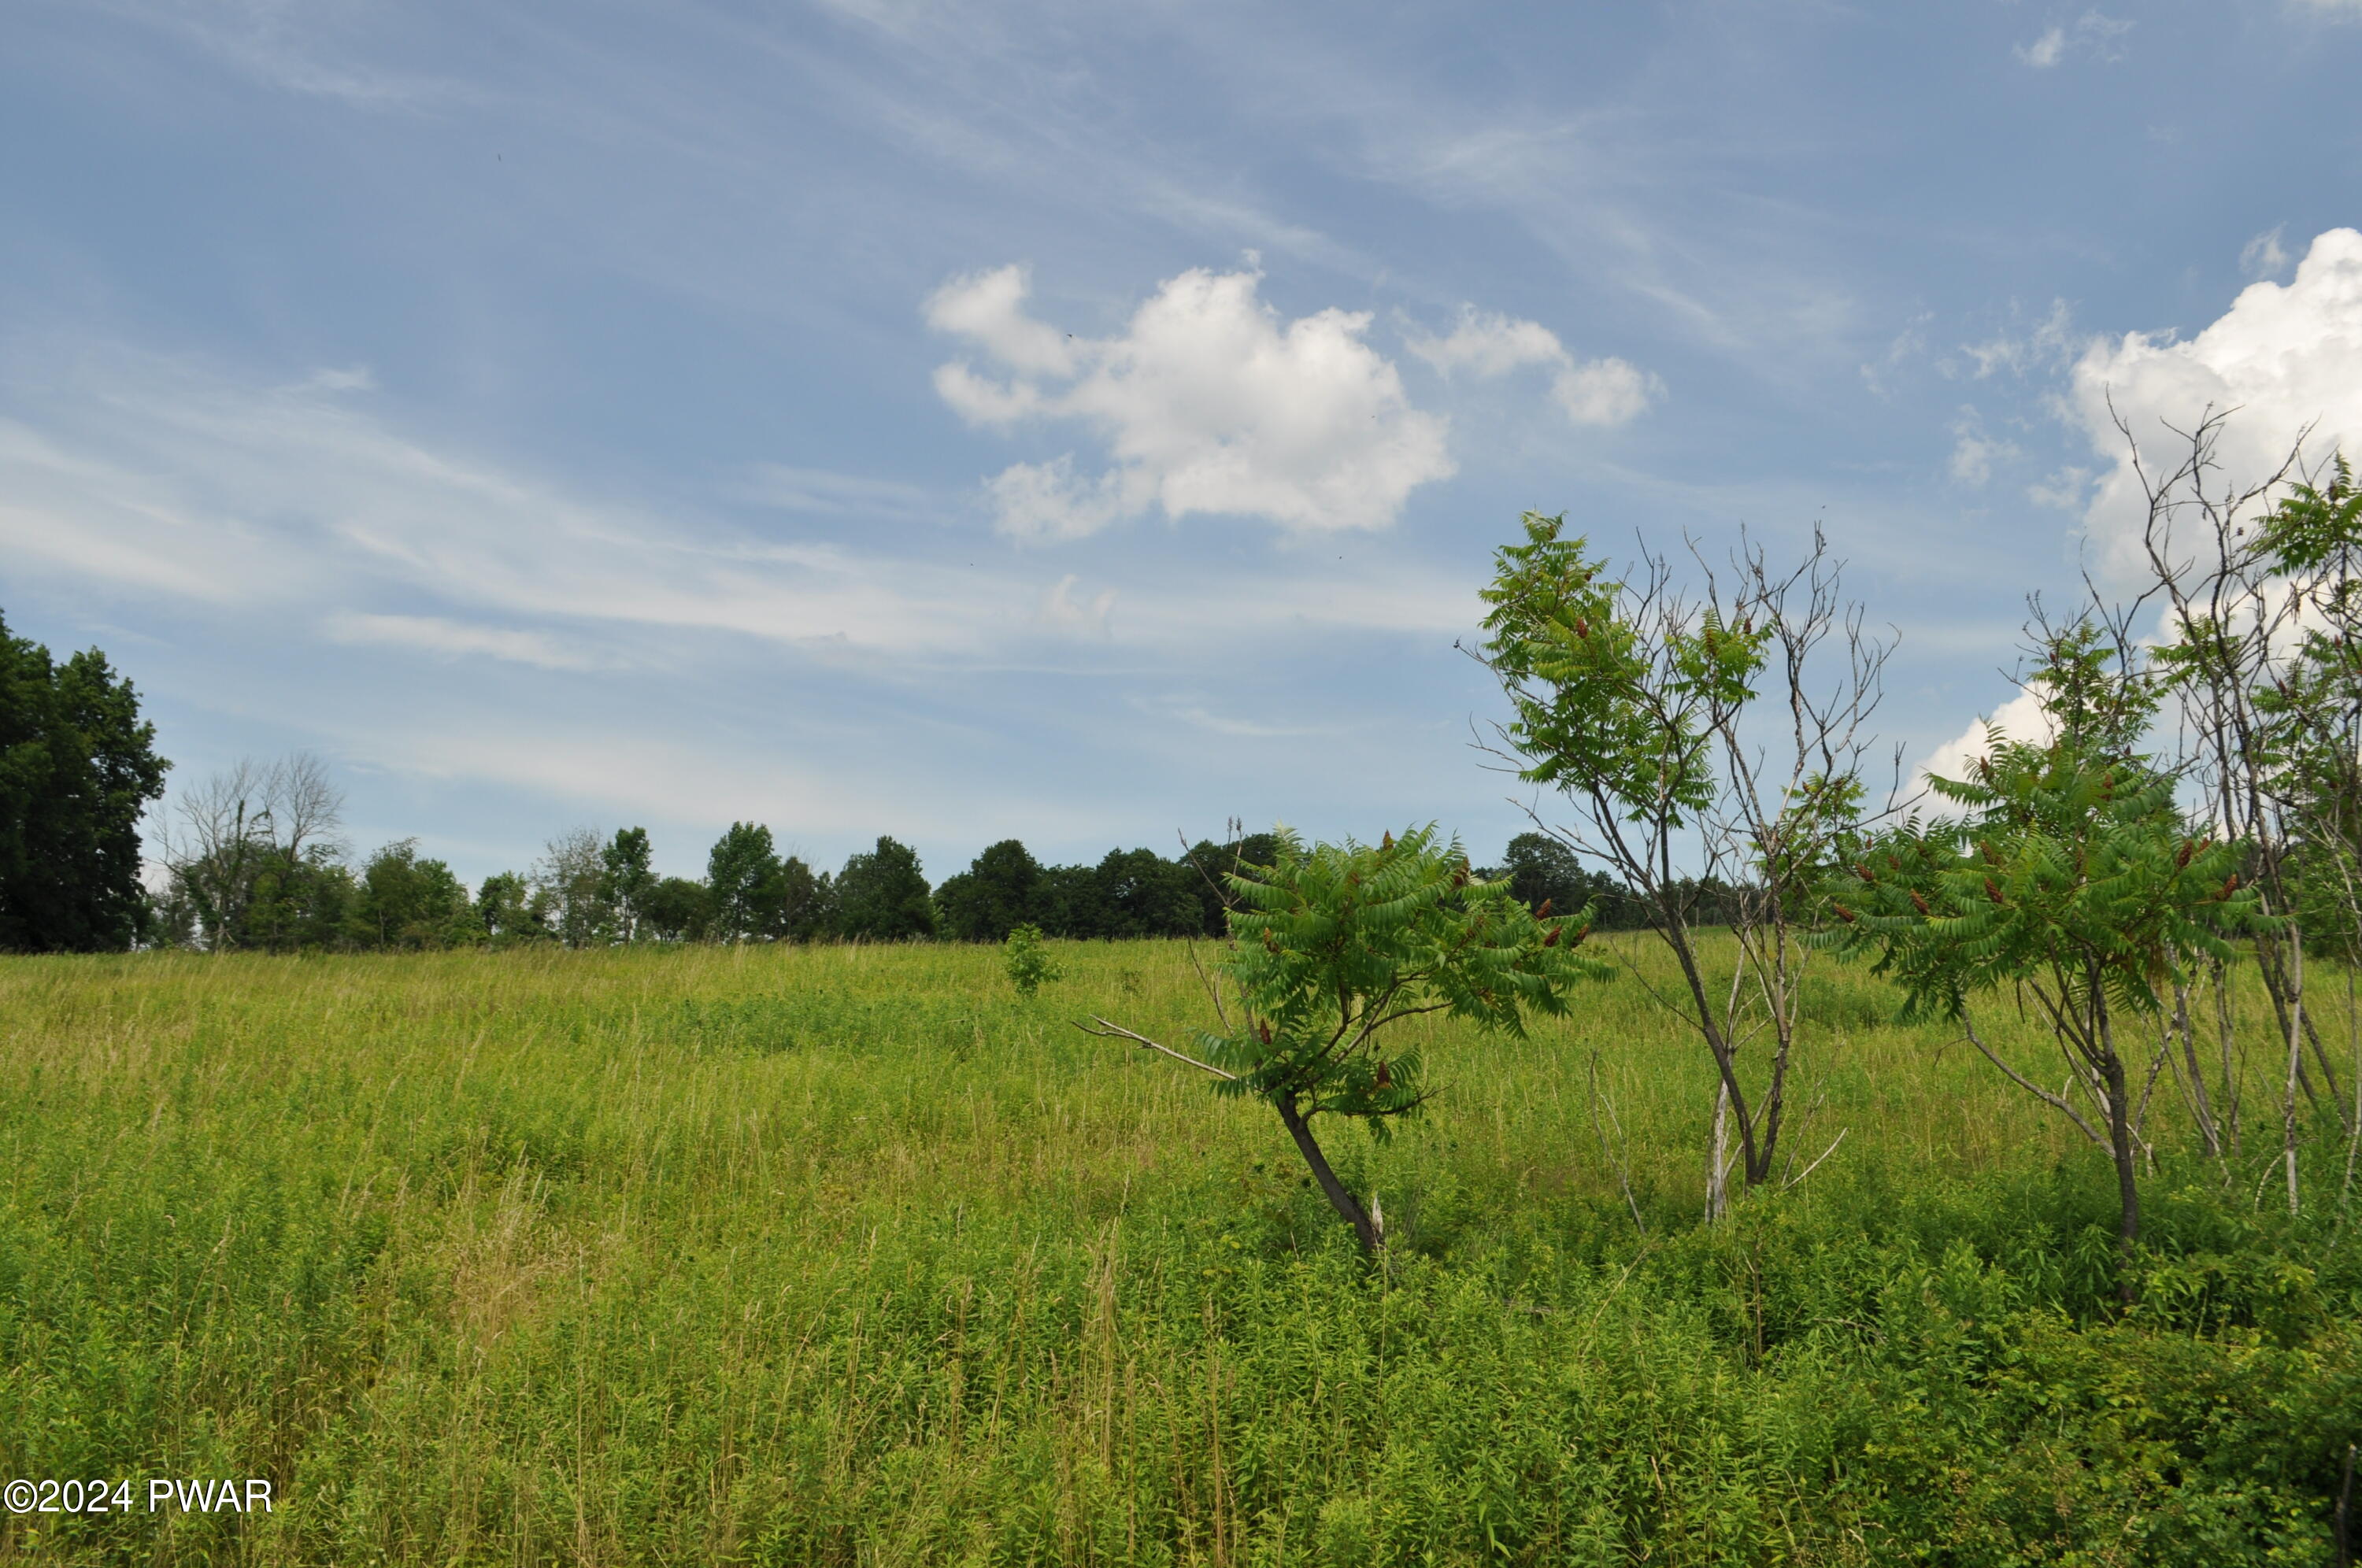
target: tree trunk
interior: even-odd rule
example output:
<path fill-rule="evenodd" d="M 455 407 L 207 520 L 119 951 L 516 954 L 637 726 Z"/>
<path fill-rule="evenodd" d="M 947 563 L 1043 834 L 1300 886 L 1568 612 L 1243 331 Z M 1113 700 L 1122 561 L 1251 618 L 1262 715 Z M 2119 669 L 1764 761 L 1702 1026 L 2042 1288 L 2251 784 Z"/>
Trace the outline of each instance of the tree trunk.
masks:
<path fill-rule="evenodd" d="M 1363 1254 L 1374 1256 L 1384 1242 L 1372 1216 L 1337 1177 L 1314 1137 L 1306 1117 L 1299 1110 L 1292 1096 L 1275 1096 L 1271 1101 L 1320 1187 L 1339 1214 L 1352 1227 Z"/>
<path fill-rule="evenodd" d="M 2290 969 L 2288 1005 L 2288 1078 L 2284 1099 L 2284 1137 L 2283 1153 L 2289 1211 L 2292 1215 L 2299 1213 L 2298 1128 L 2296 1099 L 2302 1069 L 2302 960 L 2301 934 L 2292 921 L 2288 930 Z"/>
<path fill-rule="evenodd" d="M 1721 1220 L 1727 1209 L 1728 1127 L 1730 1099 L 1727 1088 L 1718 1085 L 1709 1146 L 1705 1219 L 1709 1224 Z"/>
<path fill-rule="evenodd" d="M 2173 1027 L 2179 1032 L 2192 1094 L 2194 1113 L 2208 1155 L 2220 1163 L 2225 1153 L 2211 1106 L 2203 1071 L 2198 1060 L 2189 1007 L 2190 988 L 2185 982 L 2175 984 Z"/>
<path fill-rule="evenodd" d="M 2131 1131 L 2127 1077 L 2121 1056 L 2111 1046 L 2104 1049 L 2101 1067 L 2107 1096 L 2112 1152 L 2117 1174 L 2121 1207 L 2118 1247 L 2120 1298 L 2128 1304 L 2133 1299 L 2130 1269 L 2140 1224 L 2135 1147 Z"/>

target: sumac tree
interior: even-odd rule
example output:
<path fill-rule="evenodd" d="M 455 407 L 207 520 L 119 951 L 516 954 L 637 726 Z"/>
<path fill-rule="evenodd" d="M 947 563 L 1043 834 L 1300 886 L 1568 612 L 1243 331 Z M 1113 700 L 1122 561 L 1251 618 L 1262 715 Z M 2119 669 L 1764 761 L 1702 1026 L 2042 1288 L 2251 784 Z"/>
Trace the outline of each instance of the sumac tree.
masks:
<path fill-rule="evenodd" d="M 1457 840 L 1440 844 L 1431 825 L 1369 845 L 1350 841 L 1306 847 L 1292 832 L 1275 834 L 1273 863 L 1225 874 L 1234 902 L 1228 914 L 1229 939 L 1209 987 L 1219 1028 L 1199 1033 L 1194 1056 L 1097 1015 L 1079 1028 L 1156 1051 L 1213 1077 L 1217 1094 L 1259 1098 L 1275 1110 L 1327 1198 L 1370 1253 L 1384 1243 L 1378 1219 L 1338 1177 L 1318 1141 L 1314 1123 L 1323 1115 L 1360 1121 L 1383 1138 L 1391 1120 L 1416 1112 L 1431 1095 L 1417 1051 L 1388 1048 L 1392 1025 L 1429 1013 L 1466 1019 L 1484 1031 L 1522 1033 L 1526 1013 L 1563 1014 L 1572 982 L 1606 976 L 1609 967 L 1577 953 L 1589 929 L 1589 911 L 1540 916 L 1517 900 L 1506 882 L 1476 879 Z"/>

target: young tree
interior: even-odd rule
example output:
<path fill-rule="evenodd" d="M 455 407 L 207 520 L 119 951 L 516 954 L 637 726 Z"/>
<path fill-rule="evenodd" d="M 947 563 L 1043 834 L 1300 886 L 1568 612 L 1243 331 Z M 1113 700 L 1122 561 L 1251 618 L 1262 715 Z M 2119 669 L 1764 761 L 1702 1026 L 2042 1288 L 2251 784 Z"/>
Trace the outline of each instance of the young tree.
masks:
<path fill-rule="evenodd" d="M 1230 875 L 1230 939 L 1210 988 L 1220 1030 L 1200 1033 L 1195 1057 L 1094 1014 L 1084 1032 L 1134 1042 L 1210 1075 L 1220 1094 L 1254 1097 L 1271 1105 L 1328 1199 L 1369 1254 L 1384 1243 L 1377 1218 L 1340 1181 L 1318 1142 L 1314 1123 L 1322 1114 L 1359 1120 L 1383 1137 L 1391 1119 L 1417 1112 L 1429 1096 L 1416 1051 L 1385 1052 L 1391 1025 L 1434 1012 L 1468 1020 L 1483 1030 L 1521 1034 L 1525 1013 L 1563 1014 L 1566 989 L 1575 979 L 1603 977 L 1608 968 L 1576 953 L 1588 931 L 1584 917 L 1540 919 L 1515 900 L 1505 883 L 1476 880 L 1457 841 L 1440 845 L 1431 825 L 1368 846 L 1351 841 L 1306 848 L 1293 833 L 1278 833 L 1273 864 Z"/>
<path fill-rule="evenodd" d="M 1936 793 L 1967 811 L 1964 819 L 1909 823 L 1875 840 L 1825 889 L 1836 924 L 1823 939 L 1845 952 L 1874 955 L 1876 971 L 1902 983 L 1911 1013 L 1957 1021 L 1972 1044 L 2009 1078 L 2067 1117 L 2114 1161 L 2120 1199 L 2119 1257 L 2128 1263 L 2141 1227 L 2136 1174 L 2141 1135 L 2125 1054 L 2126 1028 L 2136 1021 L 2153 1021 L 2197 961 L 2229 957 L 2228 936 L 2271 928 L 2237 873 L 2247 845 L 2194 838 L 2173 800 L 2173 780 L 2064 732 L 2050 745 L 2008 742 L 1996 731 L 1970 780 L 1931 779 Z M 1994 991 L 2031 998 L 2058 1042 L 2080 1096 L 2097 1108 L 2104 1132 L 2065 1094 L 2053 1093 L 2007 1063 L 1977 1031 L 1972 1001 Z"/>
<path fill-rule="evenodd" d="M 1742 548 L 1726 582 L 1707 569 L 1698 601 L 1677 594 L 1667 561 L 1644 555 L 1636 581 L 1615 580 L 1584 539 L 1564 537 L 1564 518 L 1525 514 L 1526 542 L 1498 551 L 1481 657 L 1500 681 L 1514 709 L 1498 753 L 1521 779 L 1555 788 L 1573 811 L 1572 824 L 1544 825 L 1572 849 L 1602 862 L 1622 881 L 1678 966 L 1678 988 L 1649 991 L 1704 1042 L 1718 1080 L 1707 1144 L 1707 1217 L 1726 1210 L 1728 1133 L 1735 1124 L 1744 1183 L 1753 1188 L 1773 1175 L 1797 1026 L 1805 953 L 1798 938 L 1821 865 L 1858 830 L 1861 776 L 1888 645 L 1865 636 L 1860 611 L 1838 597 L 1838 570 L 1820 539 L 1794 571 L 1774 572 L 1759 548 Z M 1698 928 L 1727 911 L 1738 938 L 1738 958 L 1727 986 L 1708 977 Z M 1757 1088 L 1741 1077 L 1740 1051 L 1757 1036 L 1769 1035 Z M 1781 710 L 1759 740 L 1747 717 L 1768 685 Z"/>
<path fill-rule="evenodd" d="M 880 835 L 871 852 L 851 856 L 834 881 L 835 925 L 838 934 L 848 939 L 891 942 L 931 936 L 934 930 L 934 910 L 916 852 L 889 837 Z"/>
<path fill-rule="evenodd" d="M 2308 900 L 2300 871 L 2309 859 L 2320 876 L 2313 892 L 2340 901 L 2336 854 L 2328 852 L 2336 834 L 2309 790 L 2336 737 L 2336 661 L 2314 662 L 2352 630 L 2354 569 L 2362 559 L 2362 516 L 2343 468 L 2307 470 L 2301 434 L 2272 471 L 2229 475 L 2218 453 L 2232 411 L 2209 407 L 2188 430 L 2171 430 L 2164 462 L 2142 447 L 2128 421 L 2117 422 L 2147 506 L 2141 542 L 2150 583 L 2141 602 L 2162 602 L 2168 639 L 2155 656 L 2174 702 L 2185 770 L 2217 836 L 2248 845 L 2242 877 L 2257 888 L 2264 911 L 2294 915 Z M 2362 1107 L 2348 1118 L 2304 990 L 2304 923 L 2291 920 L 2260 933 L 2252 947 L 2284 1054 L 2282 1152 L 2288 1206 L 2298 1209 L 2299 1099 L 2322 1106 L 2306 1066 L 2306 1046 L 2327 1090 L 2326 1107 L 2351 1130 L 2362 1130 Z M 2235 1154 L 2242 1143 L 2233 1041 L 2235 1013 L 2224 967 L 2210 965 L 2224 1068 L 2220 1106 L 2196 1105 L 2211 1146 Z M 2195 1096 L 2204 1093 L 2186 1019 L 2187 987 L 2177 1006 Z M 2362 922 L 2362 898 L 2350 902 Z"/>
<path fill-rule="evenodd" d="M 1040 927 L 1021 922 L 1011 929 L 1004 944 L 1003 961 L 1005 972 L 1021 997 L 1032 999 L 1042 984 L 1061 979 L 1063 972 L 1046 947 Z"/>

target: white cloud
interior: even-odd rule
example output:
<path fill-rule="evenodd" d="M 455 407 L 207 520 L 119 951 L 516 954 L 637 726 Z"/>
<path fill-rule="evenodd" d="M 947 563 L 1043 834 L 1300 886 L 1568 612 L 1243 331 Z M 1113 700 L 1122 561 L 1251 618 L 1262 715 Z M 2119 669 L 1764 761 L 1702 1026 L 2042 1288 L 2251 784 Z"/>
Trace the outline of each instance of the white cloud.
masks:
<path fill-rule="evenodd" d="M 1605 358 L 1576 365 L 1561 371 L 1552 381 L 1552 396 L 1572 421 L 1579 425 L 1613 425 L 1627 423 L 1645 411 L 1662 389 L 1657 379 L 1619 358 Z"/>
<path fill-rule="evenodd" d="M 2011 460 L 2019 455 L 2017 447 L 2006 440 L 1987 435 L 1981 417 L 1973 408 L 1964 407 L 1952 427 L 1956 442 L 1947 468 L 1953 480 L 1970 489 L 1981 488 L 1990 480 L 1995 462 Z"/>
<path fill-rule="evenodd" d="M 2171 452 L 2179 440 L 2167 426 L 2191 427 L 2210 410 L 2234 410 L 2223 432 L 2213 488 L 2258 483 L 2279 467 L 2301 432 L 2311 426 L 2307 450 L 2318 458 L 2339 447 L 2362 456 L 2362 233 L 2341 227 L 2318 236 L 2287 285 L 2261 281 L 2242 291 L 2224 315 L 2187 341 L 2143 332 L 2093 344 L 2077 363 L 2072 375 L 2071 412 L 2106 466 L 2084 514 L 2085 535 L 2098 547 L 2104 569 L 2137 570 L 2147 507 L 2139 477 L 2114 422 L 2120 413 L 2153 459 Z"/>
<path fill-rule="evenodd" d="M 725 491 L 732 498 L 755 505 L 793 513 L 919 521 L 943 517 L 952 510 L 945 498 L 922 486 L 902 481 L 773 463 L 752 464 L 743 480 Z"/>
<path fill-rule="evenodd" d="M 2065 29 L 2054 25 L 2028 45 L 2020 47 L 2016 52 L 2022 61 L 2037 69 L 2047 69 L 2056 66 L 2065 55 L 2067 41 Z"/>
<path fill-rule="evenodd" d="M 2069 513 L 2081 511 L 2092 471 L 2077 465 L 2066 465 L 2041 480 L 2028 486 L 2026 491 L 2027 498 L 2033 504 Z"/>
<path fill-rule="evenodd" d="M 1961 351 L 1976 363 L 1972 377 L 1982 381 L 2001 370 L 2021 377 L 2027 371 L 2062 364 L 2070 359 L 2076 343 L 2071 310 L 2064 300 L 2054 300 L 2047 315 L 2023 335 L 2003 332 L 1986 343 L 1962 345 Z"/>
<path fill-rule="evenodd" d="M 2031 43 L 2016 48 L 2015 54 L 2022 62 L 2039 70 L 2052 69 L 2062 62 L 2071 53 L 2085 53 L 2107 62 L 2121 59 L 2123 51 L 2118 42 L 2136 25 L 2128 19 L 2111 17 L 2096 10 L 2089 10 L 2070 25 L 2050 27 Z"/>
<path fill-rule="evenodd" d="M 2284 224 L 2252 237 L 2240 252 L 2239 264 L 2242 275 L 2252 281 L 2278 279 L 2288 268 L 2291 259 L 2282 244 L 2286 228 Z"/>
<path fill-rule="evenodd" d="M 613 664 L 613 660 L 564 639 L 536 631 L 465 624 L 442 617 L 364 613 L 338 612 L 326 618 L 322 627 L 331 640 L 348 645 L 405 647 L 448 659 L 486 657 L 556 670 L 588 670 Z"/>
<path fill-rule="evenodd" d="M 1412 336 L 1407 344 L 1412 351 L 1446 375 L 1463 370 L 1480 377 L 1496 377 L 1529 364 L 1566 365 L 1572 359 L 1556 334 L 1536 322 L 1465 308 L 1460 324 L 1445 337 Z"/>
<path fill-rule="evenodd" d="M 562 668 L 573 639 L 535 644 L 482 627 L 546 619 L 604 624 L 609 639 L 630 629 L 723 631 L 795 646 L 838 638 L 854 650 L 900 659 L 965 656 L 1024 631 L 1030 586 L 1013 580 L 993 592 L 976 572 L 918 567 L 816 544 L 786 544 L 602 498 L 417 439 L 314 380 L 275 389 L 248 385 L 179 364 L 83 348 L 74 369 L 44 376 L 39 354 L 18 354 L 0 381 L 0 402 L 26 417 L 0 420 L 0 555 L 80 580 L 237 609 L 299 606 L 343 636 L 428 649 L 442 628 L 475 628 L 473 652 Z M 440 617 L 372 617 L 364 612 L 390 588 L 436 602 Z"/>
<path fill-rule="evenodd" d="M 1080 421 L 1102 437 L 1112 465 L 1100 474 L 1077 473 L 1072 455 L 1008 469 L 989 484 L 1002 533 L 1024 540 L 1076 538 L 1155 506 L 1175 520 L 1198 513 L 1257 516 L 1305 533 L 1390 525 L 1412 488 L 1452 474 L 1444 419 L 1411 407 L 1395 366 L 1362 341 L 1371 317 L 1331 308 L 1286 324 L 1257 295 L 1258 273 L 1191 271 L 1166 282 L 1115 337 L 1067 336 L 1027 315 L 1024 270 L 1008 267 L 949 282 L 925 304 L 929 325 L 966 338 L 997 363 L 1007 379 L 996 380 L 960 361 L 942 367 L 934 380 L 940 396 L 971 423 L 1001 426 L 1033 418 Z"/>
<path fill-rule="evenodd" d="M 1934 748 L 1913 766 L 1907 794 L 1923 791 L 1930 776 L 1957 780 L 1966 778 L 1973 763 L 1990 751 L 1989 729 L 1997 727 L 2007 740 L 2048 742 L 2056 731 L 2035 692 L 2022 691 L 1968 725 L 1958 736 Z M 1929 810 L 1939 804 L 1930 801 Z"/>
<path fill-rule="evenodd" d="M 1060 646 L 1110 637 L 1142 655 L 1198 657 L 1209 637 L 1281 642 L 1307 628 L 1425 635 L 1464 628 L 1483 613 L 1471 580 L 1449 580 L 1414 561 L 1358 563 L 1352 570 L 1161 573 L 1134 583 L 1091 591 L 987 563 L 872 553 L 814 541 L 768 538 L 683 509 L 589 497 L 564 484 L 427 441 L 310 380 L 258 386 L 190 366 L 81 344 L 55 355 L 17 344 L 0 361 L 0 554 L 12 573 L 287 624 L 332 642 L 492 657 L 559 671 L 669 662 L 682 635 L 741 635 L 820 657 L 887 667 L 1044 657 Z M 932 497 L 922 489 L 810 469 L 767 467 L 738 495 L 800 510 L 922 513 Z M 1130 469 L 1086 480 L 1066 462 L 1015 468 L 997 481 L 1021 513 L 1027 484 L 1046 529 L 1140 482 Z M 403 614 L 380 612 L 390 597 L 407 602 Z"/>
<path fill-rule="evenodd" d="M 1551 397 L 1576 425 L 1617 425 L 1639 416 L 1663 390 L 1661 381 L 1622 359 L 1607 358 L 1578 362 L 1555 334 L 1537 322 L 1465 308 L 1459 325 L 1447 337 L 1411 337 L 1409 349 L 1447 375 L 1464 370 L 1480 378 L 1500 377 L 1529 364 L 1555 367 Z"/>
<path fill-rule="evenodd" d="M 1114 589 L 1103 589 L 1086 602 L 1078 602 L 1074 596 L 1079 578 L 1071 572 L 1062 578 L 1043 593 L 1036 618 L 1040 623 L 1065 629 L 1085 631 L 1104 636 L 1107 633 L 1109 614 L 1118 596 Z"/>

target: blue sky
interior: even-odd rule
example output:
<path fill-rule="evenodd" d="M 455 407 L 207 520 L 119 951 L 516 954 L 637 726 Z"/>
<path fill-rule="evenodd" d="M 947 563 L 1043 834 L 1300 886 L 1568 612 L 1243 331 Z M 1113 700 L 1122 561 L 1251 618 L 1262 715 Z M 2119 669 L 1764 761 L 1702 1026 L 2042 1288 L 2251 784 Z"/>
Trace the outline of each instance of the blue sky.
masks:
<path fill-rule="evenodd" d="M 2106 570 L 2125 483 L 2105 399 L 2148 425 L 2237 402 L 2240 452 L 2362 443 L 2362 0 L 2222 4 L 1609 6 L 523 4 L 492 7 L 343 0 L 6 0 L 0 51 L 0 612 L 53 647 L 101 645 L 139 685 L 183 782 L 247 756 L 317 750 L 345 786 L 356 846 L 413 834 L 469 878 L 529 862 L 559 829 L 646 823 L 666 869 L 693 871 L 727 822 L 753 818 L 822 866 L 890 832 L 941 878 L 1008 834 L 1058 860 L 1282 820 L 1321 835 L 1438 819 L 1486 856 L 1523 821 L 1467 744 L 1499 698 L 1462 654 L 1491 556 L 1527 507 L 1561 512 L 1605 543 L 1727 550 L 1742 524 L 1781 551 L 1824 527 L 1874 619 L 1902 631 L 1883 727 L 1917 758 L 2004 704 L 2024 595 Z"/>

